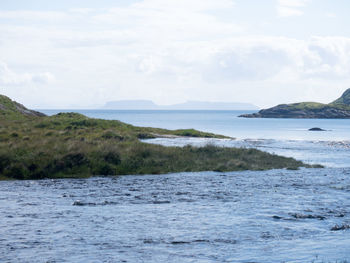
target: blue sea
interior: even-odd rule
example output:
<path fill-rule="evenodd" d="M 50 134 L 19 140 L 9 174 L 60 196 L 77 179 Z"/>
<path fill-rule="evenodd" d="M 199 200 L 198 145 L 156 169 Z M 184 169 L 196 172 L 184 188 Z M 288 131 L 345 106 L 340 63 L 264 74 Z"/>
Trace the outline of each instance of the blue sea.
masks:
<path fill-rule="evenodd" d="M 250 147 L 298 159 L 311 164 L 323 164 L 326 168 L 314 169 L 230 172 L 226 173 L 213 172 L 183 173 L 160 175 L 131 175 L 115 177 L 98 177 L 76 180 L 0 181 L 0 262 L 317 262 L 350 262 L 350 120 L 298 119 L 244 119 L 236 116 L 250 111 L 129 111 L 105 110 L 69 110 L 97 118 L 120 120 L 134 125 L 175 129 L 194 128 L 200 130 L 227 135 L 235 139 L 169 138 L 159 138 L 144 141 L 168 146 L 201 145 L 212 144 L 225 147 Z M 40 110 L 50 116 L 63 110 Z M 327 130 L 320 132 L 307 131 L 315 126 Z"/>
<path fill-rule="evenodd" d="M 350 141 L 350 120 L 344 119 L 268 119 L 256 118 L 252 119 L 246 118 L 238 118 L 239 114 L 252 113 L 255 111 L 191 111 L 143 110 L 47 110 L 41 110 L 44 114 L 51 115 L 61 112 L 77 112 L 93 118 L 99 118 L 111 120 L 118 120 L 138 126 L 156 127 L 170 129 L 182 129 L 191 128 L 225 135 L 241 139 L 270 139 L 295 140 Z M 319 127 L 325 129 L 325 132 L 309 132 L 308 128 Z"/>

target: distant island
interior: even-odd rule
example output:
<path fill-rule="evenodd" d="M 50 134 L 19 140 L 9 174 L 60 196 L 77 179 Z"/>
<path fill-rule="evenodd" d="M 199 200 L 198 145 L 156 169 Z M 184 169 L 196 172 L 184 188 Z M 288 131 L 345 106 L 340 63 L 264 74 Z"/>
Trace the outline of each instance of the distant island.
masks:
<path fill-rule="evenodd" d="M 133 126 L 116 120 L 108 120 L 89 118 L 79 113 L 61 113 L 51 116 L 46 116 L 39 112 L 31 110 L 5 96 L 0 95 L 0 180 L 21 179 L 66 178 L 76 178 L 100 175 L 153 174 L 159 174 L 177 172 L 259 170 L 283 168 L 294 169 L 300 167 L 321 167 L 305 164 L 294 159 L 271 154 L 254 149 L 217 147 L 212 145 L 201 147 L 168 147 L 145 143 L 141 139 L 160 137 L 186 137 L 228 138 L 223 136 L 191 129 L 169 130 L 164 129 Z"/>
<path fill-rule="evenodd" d="M 123 110 L 255 110 L 260 109 L 254 105 L 249 103 L 227 102 L 217 102 L 195 101 L 188 101 L 184 103 L 177 104 L 171 105 L 158 105 L 153 102 L 149 100 L 122 100 L 118 101 L 111 101 L 106 103 L 103 107 L 104 109 Z"/>
<path fill-rule="evenodd" d="M 257 113 L 240 115 L 239 117 L 252 118 L 304 118 L 337 119 L 346 119 L 350 118 L 350 89 L 347 89 L 340 98 L 328 104 L 324 104 L 316 102 L 305 102 L 289 104 L 281 104 L 271 108 L 261 110 Z"/>

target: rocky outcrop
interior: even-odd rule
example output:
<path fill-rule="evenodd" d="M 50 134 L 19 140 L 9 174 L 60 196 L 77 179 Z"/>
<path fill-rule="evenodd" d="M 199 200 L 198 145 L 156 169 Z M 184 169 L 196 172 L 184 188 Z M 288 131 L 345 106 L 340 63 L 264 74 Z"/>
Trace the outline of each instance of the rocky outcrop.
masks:
<path fill-rule="evenodd" d="M 37 116 L 39 117 L 46 116 L 46 115 L 40 112 L 34 110 L 30 110 L 23 106 L 23 105 L 16 102 L 14 102 L 16 109 L 18 112 L 24 115 L 31 116 Z"/>
<path fill-rule="evenodd" d="M 333 119 L 346 119 L 350 118 L 350 89 L 348 89 L 340 98 L 333 102 L 329 104 L 325 104 L 313 102 L 306 102 L 290 104 L 283 104 L 267 109 L 260 110 L 259 112 L 251 114 L 243 114 L 238 117 L 253 118 L 310 118 Z"/>
<path fill-rule="evenodd" d="M 7 116 L 14 116 L 16 115 L 20 116 L 35 117 L 39 117 L 46 116 L 46 115 L 40 112 L 32 110 L 27 109 L 26 107 L 21 104 L 11 100 L 11 99 L 3 95 L 0 95 L 0 115 Z"/>

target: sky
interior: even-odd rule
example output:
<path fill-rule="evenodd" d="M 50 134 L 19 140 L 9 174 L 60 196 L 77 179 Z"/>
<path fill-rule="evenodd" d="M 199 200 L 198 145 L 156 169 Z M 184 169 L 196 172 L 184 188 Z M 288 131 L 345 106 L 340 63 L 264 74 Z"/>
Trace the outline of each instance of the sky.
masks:
<path fill-rule="evenodd" d="M 346 0 L 141 0 L 62 0 L 58 1 L 36 0 L 0 0 L 0 93 L 33 108 L 83 108 L 98 107 L 111 100 L 150 100 L 162 105 L 179 103 L 190 100 L 234 102 L 248 102 L 263 108 L 277 104 L 301 101 L 316 101 L 328 103 L 341 95 L 350 85 L 350 1 Z"/>

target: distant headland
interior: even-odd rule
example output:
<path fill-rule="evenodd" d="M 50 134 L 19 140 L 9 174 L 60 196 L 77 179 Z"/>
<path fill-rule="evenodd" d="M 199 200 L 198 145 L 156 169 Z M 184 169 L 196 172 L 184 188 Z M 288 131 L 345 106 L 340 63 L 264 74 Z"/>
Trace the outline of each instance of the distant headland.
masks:
<path fill-rule="evenodd" d="M 307 118 L 314 119 L 312 118 L 329 119 L 350 119 L 350 89 L 347 89 L 340 98 L 328 104 L 324 104 L 316 102 L 304 102 L 289 104 L 281 104 L 271 108 L 261 110 L 257 113 L 240 115 L 239 117 L 252 118 Z"/>
<path fill-rule="evenodd" d="M 117 101 L 109 101 L 104 105 L 103 109 L 124 110 L 258 110 L 258 107 L 254 105 L 249 103 L 229 102 L 218 102 L 196 101 L 188 101 L 183 103 L 170 105 L 156 105 L 153 101 L 147 100 L 121 100 Z"/>

